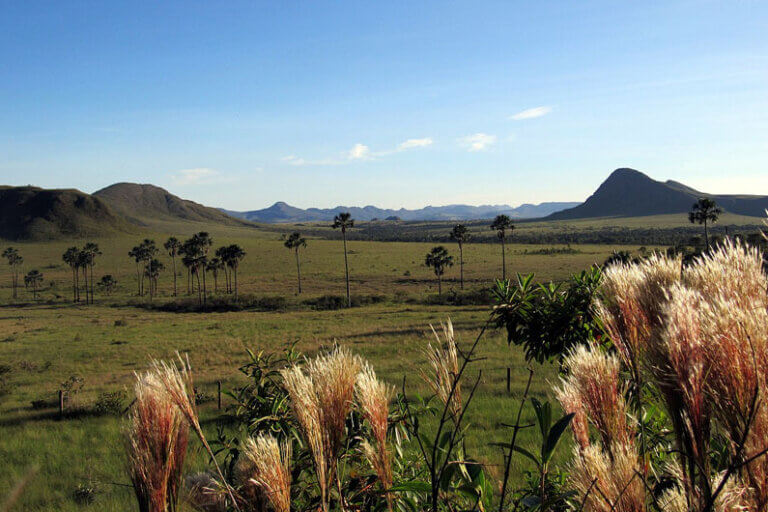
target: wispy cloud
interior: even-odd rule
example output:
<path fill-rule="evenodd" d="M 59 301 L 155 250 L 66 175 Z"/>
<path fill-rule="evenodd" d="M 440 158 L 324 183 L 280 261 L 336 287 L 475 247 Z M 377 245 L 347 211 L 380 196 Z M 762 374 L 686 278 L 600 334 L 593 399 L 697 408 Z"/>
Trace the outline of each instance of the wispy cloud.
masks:
<path fill-rule="evenodd" d="M 180 185 L 201 185 L 208 184 L 219 181 L 222 175 L 216 170 L 208 168 L 193 168 L 174 171 L 171 177 L 175 184 Z"/>
<path fill-rule="evenodd" d="M 485 151 L 497 142 L 497 136 L 483 133 L 478 133 L 466 136 L 459 139 L 459 144 L 471 152 Z"/>
<path fill-rule="evenodd" d="M 399 144 L 397 148 L 398 151 L 404 151 L 409 149 L 420 148 L 429 146 L 433 144 L 433 139 L 430 137 L 426 137 L 424 138 L 417 138 L 409 139 Z"/>
<path fill-rule="evenodd" d="M 280 160 L 292 166 L 320 166 L 341 165 L 370 160 L 374 160 L 378 158 L 409 150 L 423 148 L 433 144 L 433 140 L 430 136 L 424 138 L 418 138 L 408 139 L 399 144 L 393 149 L 382 151 L 373 152 L 368 145 L 361 143 L 355 144 L 351 149 L 344 152 L 334 159 L 318 159 L 320 160 L 307 159 L 294 155 L 287 155 Z"/>
<path fill-rule="evenodd" d="M 549 114 L 552 110 L 552 106 L 540 106 L 524 110 L 513 115 L 510 118 L 517 121 L 538 118 Z"/>

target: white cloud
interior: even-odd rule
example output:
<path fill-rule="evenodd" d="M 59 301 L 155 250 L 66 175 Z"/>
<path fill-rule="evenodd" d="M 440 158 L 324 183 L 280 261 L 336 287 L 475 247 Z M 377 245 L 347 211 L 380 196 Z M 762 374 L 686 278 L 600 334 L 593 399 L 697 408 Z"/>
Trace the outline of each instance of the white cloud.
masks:
<path fill-rule="evenodd" d="M 288 163 L 288 164 L 296 166 L 301 166 L 306 164 L 307 162 L 302 158 L 300 158 L 294 155 L 289 155 L 287 156 L 282 158 L 281 160 Z"/>
<path fill-rule="evenodd" d="M 351 160 L 363 160 L 369 158 L 370 154 L 370 150 L 368 146 L 358 143 L 348 152 L 347 158 Z"/>
<path fill-rule="evenodd" d="M 552 111 L 552 106 L 540 106 L 538 107 L 532 108 L 524 110 L 513 115 L 510 118 L 517 121 L 538 118 L 546 115 Z"/>
<path fill-rule="evenodd" d="M 185 169 L 176 171 L 172 173 L 172 180 L 178 185 L 197 185 L 208 184 L 217 181 L 220 176 L 218 171 L 208 168 L 195 168 L 191 169 Z"/>
<path fill-rule="evenodd" d="M 430 146 L 433 142 L 433 138 L 429 137 L 414 139 L 409 139 L 399 144 L 397 150 L 402 151 L 410 149 Z"/>
<path fill-rule="evenodd" d="M 466 148 L 468 151 L 475 152 L 483 151 L 487 149 L 491 146 L 496 143 L 497 139 L 496 135 L 491 135 L 483 133 L 479 133 L 475 134 L 462 137 L 459 141 L 461 146 Z"/>

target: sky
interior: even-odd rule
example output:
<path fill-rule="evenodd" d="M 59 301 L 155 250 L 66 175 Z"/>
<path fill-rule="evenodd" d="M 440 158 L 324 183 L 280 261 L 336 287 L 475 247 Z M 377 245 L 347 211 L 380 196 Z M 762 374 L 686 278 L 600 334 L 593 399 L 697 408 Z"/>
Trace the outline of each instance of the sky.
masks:
<path fill-rule="evenodd" d="M 120 181 L 151 183 L 203 204 L 237 210 L 260 209 L 280 200 L 299 207 L 376 206 L 392 208 L 452 204 L 512 204 L 584 200 L 617 167 L 633 167 L 659 180 L 674 179 L 701 190 L 716 193 L 768 193 L 768 1 L 557 2 L 489 1 L 212 1 L 49 2 L 0 0 L 0 183 L 93 191 Z"/>

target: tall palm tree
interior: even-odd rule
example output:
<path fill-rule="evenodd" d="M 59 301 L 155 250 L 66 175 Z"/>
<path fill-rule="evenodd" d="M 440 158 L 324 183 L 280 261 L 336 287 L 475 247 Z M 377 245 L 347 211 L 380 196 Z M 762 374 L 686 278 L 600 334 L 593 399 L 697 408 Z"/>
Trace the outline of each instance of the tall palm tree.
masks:
<path fill-rule="evenodd" d="M 206 266 L 206 270 L 212 273 L 214 280 L 214 293 L 218 293 L 218 272 L 226 267 L 223 262 L 219 256 L 215 256 L 208 261 Z"/>
<path fill-rule="evenodd" d="M 490 227 L 493 230 L 497 231 L 497 236 L 501 242 L 502 248 L 502 279 L 506 281 L 505 243 L 507 231 L 512 232 L 515 228 L 510 217 L 503 214 L 501 214 L 496 216 Z"/>
<path fill-rule="evenodd" d="M 215 257 L 221 260 L 224 271 L 225 281 L 225 293 L 232 293 L 231 279 L 230 272 L 230 268 L 227 263 L 228 261 L 228 256 L 227 251 L 229 250 L 229 246 L 223 246 L 216 249 L 215 253 Z"/>
<path fill-rule="evenodd" d="M 38 271 L 39 270 L 34 269 L 27 273 L 27 274 L 24 278 L 25 285 L 28 287 L 32 287 L 33 293 L 33 297 L 36 301 L 38 288 L 42 283 L 43 279 L 43 274 Z"/>
<path fill-rule="evenodd" d="M 85 293 L 86 297 L 86 304 L 89 304 L 88 270 L 90 254 L 84 250 L 80 250 L 77 255 L 77 266 L 82 275 L 83 286 L 82 288 Z"/>
<path fill-rule="evenodd" d="M 227 266 L 232 269 L 233 275 L 235 301 L 238 297 L 238 273 L 237 273 L 240 261 L 245 257 L 246 253 L 240 246 L 236 244 L 228 245 L 224 252 L 226 258 L 224 261 Z"/>
<path fill-rule="evenodd" d="M 175 260 L 176 256 L 179 254 L 179 250 L 181 247 L 181 243 L 176 237 L 170 236 L 164 244 L 164 247 L 172 260 L 173 282 L 173 296 L 176 297 L 177 295 L 177 276 Z"/>
<path fill-rule="evenodd" d="M 205 270 L 208 262 L 208 254 L 210 249 L 213 244 L 213 240 L 210 236 L 208 232 L 199 232 L 192 236 L 192 244 L 195 248 L 196 258 L 197 275 L 199 280 L 202 274 L 202 293 L 203 303 L 205 303 L 207 294 L 206 278 L 206 274 Z M 201 285 L 199 281 L 197 285 Z"/>
<path fill-rule="evenodd" d="M 704 226 L 706 245 L 707 249 L 709 249 L 710 245 L 708 233 L 708 223 L 715 223 L 723 212 L 723 210 L 718 206 L 714 200 L 707 198 L 700 198 L 697 202 L 693 204 L 691 211 L 689 213 L 689 221 L 692 223 L 697 223 Z"/>
<path fill-rule="evenodd" d="M 147 263 L 145 269 L 145 275 L 148 279 L 150 300 L 157 294 L 157 281 L 160 273 L 164 268 L 164 264 L 156 258 L 151 258 Z"/>
<path fill-rule="evenodd" d="M 94 269 L 96 257 L 102 254 L 97 243 L 87 242 L 83 248 L 83 252 L 87 255 L 86 260 L 88 266 L 90 270 L 90 301 L 92 305 L 94 302 Z M 88 289 L 86 289 L 86 300 L 88 297 Z"/>
<path fill-rule="evenodd" d="M 140 245 L 140 251 L 141 261 L 144 266 L 144 271 L 141 276 L 141 288 L 142 296 L 144 293 L 144 278 L 147 274 L 146 269 L 149 264 L 156 256 L 159 251 L 154 240 L 150 239 L 144 239 Z"/>
<path fill-rule="evenodd" d="M 128 253 L 129 257 L 133 258 L 135 262 L 136 267 L 137 281 L 137 295 L 140 296 L 142 295 L 141 281 L 141 277 L 140 264 L 143 259 L 142 254 L 142 249 L 141 245 L 133 247 Z"/>
<path fill-rule="evenodd" d="M 456 224 L 451 231 L 450 234 L 451 239 L 457 242 L 460 254 L 460 288 L 464 290 L 464 274 L 463 245 L 468 241 L 471 236 L 466 226 L 462 224 Z"/>
<path fill-rule="evenodd" d="M 285 240 L 284 245 L 286 248 L 295 252 L 295 256 L 297 272 L 298 286 L 298 294 L 302 294 L 300 264 L 299 253 L 299 249 L 307 246 L 306 239 L 302 237 L 299 232 L 294 232 Z"/>
<path fill-rule="evenodd" d="M 73 301 L 77 302 L 79 301 L 78 270 L 78 256 L 80 251 L 76 245 L 67 249 L 62 256 L 62 260 L 68 265 L 69 265 L 72 271 L 73 283 Z"/>
<path fill-rule="evenodd" d="M 12 272 L 12 295 L 15 300 L 17 298 L 17 294 L 19 270 L 20 267 L 23 263 L 23 257 L 19 254 L 18 250 L 12 247 L 8 247 L 3 251 L 2 256 L 7 260 Z"/>
<path fill-rule="evenodd" d="M 347 249 L 346 231 L 354 226 L 354 219 L 352 219 L 351 214 L 346 211 L 335 216 L 332 227 L 335 229 L 340 229 L 342 234 L 344 251 L 346 286 L 347 306 L 351 308 L 350 282 Z"/>
<path fill-rule="evenodd" d="M 447 250 L 442 246 L 435 246 L 426 256 L 425 261 L 425 265 L 432 268 L 437 278 L 438 286 L 438 293 L 440 296 L 442 292 L 441 287 L 441 280 L 446 268 L 453 265 L 453 257 L 449 255 Z"/>

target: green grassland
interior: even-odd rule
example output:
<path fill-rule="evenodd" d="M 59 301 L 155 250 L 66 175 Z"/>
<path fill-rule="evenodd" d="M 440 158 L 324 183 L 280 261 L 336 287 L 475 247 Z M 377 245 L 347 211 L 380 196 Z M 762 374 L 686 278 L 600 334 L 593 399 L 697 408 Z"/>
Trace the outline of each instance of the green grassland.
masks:
<path fill-rule="evenodd" d="M 409 393 L 427 392 L 417 376 L 430 326 L 451 317 L 464 344 L 472 340 L 489 316 L 490 306 L 426 306 L 418 301 L 437 292 L 433 274 L 423 264 L 424 256 L 436 242 L 349 241 L 352 294 L 383 296 L 382 303 L 337 311 L 315 311 L 308 308 L 289 308 L 284 311 L 244 311 L 221 313 L 170 313 L 137 308 L 131 301 L 148 301 L 136 297 L 136 268 L 126 252 L 146 235 L 124 235 L 94 240 L 102 249 L 94 275 L 113 274 L 120 284 L 112 297 L 96 296 L 95 306 L 71 304 L 71 273 L 60 257 L 70 245 L 82 245 L 85 240 L 2 244 L 17 247 L 25 259 L 23 270 L 38 269 L 45 275 L 44 291 L 36 302 L 22 287 L 18 301 L 12 302 L 8 267 L 0 266 L 0 360 L 10 368 L 6 395 L 0 397 L 0 456 L 6 463 L 0 467 L 0 497 L 7 496 L 14 484 L 33 467 L 37 471 L 15 510 L 133 510 L 132 494 L 124 471 L 121 418 L 86 414 L 58 420 L 53 400 L 64 381 L 74 375 L 83 379 L 83 387 L 71 404 L 90 405 L 102 392 L 130 388 L 134 372 L 146 367 L 151 358 L 170 358 L 177 352 L 189 353 L 200 388 L 212 395 L 219 379 L 227 389 L 242 383 L 236 368 L 247 360 L 246 350 L 278 352 L 292 343 L 309 355 L 340 342 L 369 359 L 382 377 L 400 387 L 405 376 Z M 500 456 L 491 443 L 501 441 L 508 432 L 501 425 L 513 421 L 512 416 L 527 379 L 527 366 L 518 348 L 508 347 L 502 332 L 490 331 L 480 345 L 481 359 L 471 372 L 484 371 L 471 415 L 472 433 L 470 447 L 496 475 Z M 283 247 L 280 235 L 306 226 L 272 226 L 260 229 L 171 222 L 148 236 L 160 245 L 170 233 L 182 238 L 200 230 L 210 231 L 216 246 L 237 243 L 248 253 L 239 270 L 240 291 L 244 294 L 293 297 L 295 289 L 295 263 L 291 253 Z M 539 280 L 560 280 L 606 258 L 614 250 L 638 251 L 637 245 L 574 245 L 564 252 L 565 245 L 511 244 L 507 246 L 508 274 L 535 272 Z M 338 235 L 323 227 L 301 252 L 305 296 L 344 294 L 343 251 Z M 499 243 L 473 243 L 464 247 L 466 288 L 487 288 L 500 274 L 501 249 Z M 541 399 L 551 399 L 551 386 L 558 376 L 554 367 L 536 365 L 533 394 Z M 78 504 L 72 494 L 79 484 L 94 483 L 99 491 L 93 505 Z M 170 258 L 162 256 L 167 269 L 161 274 L 158 301 L 171 301 L 172 281 Z M 208 433 L 215 433 L 216 406 L 209 403 L 202 407 Z M 458 289 L 458 266 L 448 269 L 445 289 Z M 194 444 L 191 467 L 205 467 L 206 459 Z M 511 395 L 506 393 L 506 367 L 512 368 Z M 178 265 L 180 293 L 186 292 L 186 278 Z M 532 446 L 532 431 L 522 434 L 522 446 Z M 522 458 L 515 461 L 516 476 L 527 467 Z M 50 401 L 48 407 L 32 408 L 34 400 Z M 456 244 L 445 244 L 458 259 Z M 569 454 L 567 447 L 561 452 L 560 461 Z"/>

